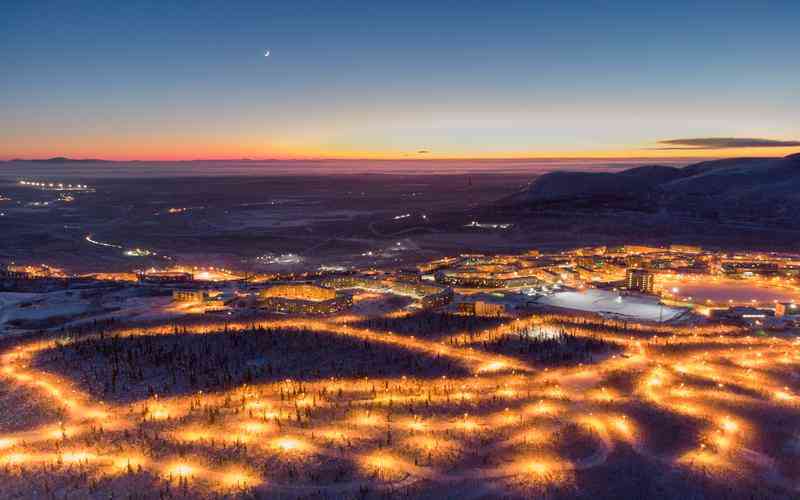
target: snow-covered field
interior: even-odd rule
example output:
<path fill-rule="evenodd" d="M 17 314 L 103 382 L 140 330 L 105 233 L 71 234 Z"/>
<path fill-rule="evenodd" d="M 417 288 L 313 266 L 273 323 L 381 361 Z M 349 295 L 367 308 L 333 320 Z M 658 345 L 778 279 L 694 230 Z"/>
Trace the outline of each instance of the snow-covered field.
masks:
<path fill-rule="evenodd" d="M 21 332 L 74 325 L 86 321 L 108 319 L 112 317 L 130 319 L 156 319 L 179 315 L 181 311 L 173 310 L 171 297 L 159 297 L 141 296 L 135 288 L 125 288 L 118 290 L 93 292 L 77 290 L 65 290 L 42 293 L 24 293 L 0 292 L 0 333 Z"/>
<path fill-rule="evenodd" d="M 0 293 L 0 310 L 10 307 L 18 303 L 32 298 L 37 296 L 37 294 L 31 293 L 2 292 L 1 292 Z"/>
<path fill-rule="evenodd" d="M 73 328 L 5 342 L 0 357 L 0 498 L 306 498 L 406 499 L 411 498 L 796 498 L 796 429 L 773 422 L 797 422 L 797 338 L 720 325 L 658 325 L 572 314 L 537 313 L 515 317 L 483 318 L 439 311 L 398 312 L 408 301 L 390 294 L 362 292 L 355 305 L 365 317 L 350 311 L 340 316 L 230 319 L 211 316 L 130 325 L 123 321 Z M 70 321 L 88 321 L 100 314 L 126 314 L 138 306 L 162 315 L 170 298 L 122 287 L 87 292 L 92 314 Z M 598 311 L 652 311 L 659 306 L 642 297 L 625 297 L 618 304 L 615 294 L 593 290 L 585 293 L 563 292 L 545 300 Z"/>
<path fill-rule="evenodd" d="M 660 305 L 658 298 L 638 295 L 628 295 L 622 296 L 618 293 L 599 289 L 589 289 L 584 291 L 569 291 L 559 292 L 542 298 L 538 301 L 540 304 L 602 314 L 609 316 L 615 316 L 647 321 L 669 321 L 684 313 L 687 309 L 670 307 Z"/>
<path fill-rule="evenodd" d="M 85 313 L 89 308 L 88 302 L 81 299 L 78 293 L 61 291 L 43 294 L 29 293 L 0 293 L 0 328 L 10 330 L 14 324 L 38 324 L 51 318 L 67 318 Z"/>

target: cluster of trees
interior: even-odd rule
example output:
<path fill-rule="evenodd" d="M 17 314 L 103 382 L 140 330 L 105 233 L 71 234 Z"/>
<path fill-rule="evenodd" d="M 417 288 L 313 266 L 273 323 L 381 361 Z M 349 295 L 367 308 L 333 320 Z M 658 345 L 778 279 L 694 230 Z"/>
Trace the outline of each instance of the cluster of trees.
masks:
<path fill-rule="evenodd" d="M 528 361 L 550 365 L 554 365 L 592 362 L 594 357 L 622 351 L 619 345 L 591 336 L 578 335 L 571 333 L 569 328 L 564 328 L 554 334 L 542 335 L 538 329 L 527 327 L 506 335 L 497 337 L 492 340 L 481 343 L 482 348 L 488 351 L 520 357 Z"/>
<path fill-rule="evenodd" d="M 315 380 L 332 376 L 341 378 L 397 376 L 426 377 L 464 374 L 464 369 L 446 359 L 431 357 L 395 346 L 374 343 L 336 334 L 302 329 L 278 329 L 264 328 L 196 334 L 188 327 L 171 334 L 153 335 L 99 335 L 57 344 L 55 348 L 39 353 L 36 363 L 39 367 L 63 373 L 78 381 L 86 388 L 107 398 L 131 400 L 156 394 L 168 395 L 229 389 L 244 384 L 292 379 Z"/>
<path fill-rule="evenodd" d="M 388 331 L 422 337 L 434 338 L 458 332 L 477 332 L 487 328 L 497 326 L 503 322 L 502 318 L 484 317 L 452 314 L 445 312 L 424 310 L 413 315 L 398 317 L 386 317 L 372 318 L 362 321 L 359 326 L 375 330 Z"/>

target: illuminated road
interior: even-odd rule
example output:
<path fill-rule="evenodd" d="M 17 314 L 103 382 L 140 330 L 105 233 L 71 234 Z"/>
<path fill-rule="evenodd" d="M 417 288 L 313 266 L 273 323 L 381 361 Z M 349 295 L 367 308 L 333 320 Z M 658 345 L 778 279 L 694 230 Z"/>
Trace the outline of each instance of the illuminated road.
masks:
<path fill-rule="evenodd" d="M 4 382 L 39 395 L 36 402 L 63 414 L 62 422 L 0 436 L 0 472 L 6 485 L 23 488 L 34 472 L 50 475 L 70 474 L 108 482 L 139 479 L 149 488 L 171 484 L 200 495 L 256 491 L 268 494 L 307 495 L 324 492 L 330 495 L 353 495 L 363 490 L 420 492 L 469 490 L 476 495 L 529 496 L 580 484 L 579 478 L 600 470 L 625 450 L 662 467 L 709 480 L 764 484 L 788 496 L 800 493 L 800 471 L 791 450 L 797 427 L 770 423 L 800 421 L 797 373 L 800 366 L 799 339 L 757 336 L 733 327 L 669 327 L 555 316 L 519 319 L 475 333 L 457 333 L 440 342 L 352 326 L 364 318 L 343 316 L 326 319 L 292 319 L 254 323 L 208 323 L 188 330 L 197 334 L 265 328 L 304 328 L 318 333 L 383 344 L 446 360 L 469 371 L 470 376 L 419 379 L 412 376 L 366 379 L 325 379 L 254 384 L 216 393 L 149 399 L 128 404 L 108 404 L 79 389 L 75 382 L 31 367 L 36 354 L 56 348 L 55 340 L 28 342 L 9 349 L 0 357 Z M 563 330 L 576 337 L 603 340 L 620 345 L 624 353 L 590 364 L 536 369 L 522 358 L 489 353 L 482 346 L 515 335 L 520 329 L 547 335 Z M 170 335 L 176 330 L 173 324 L 118 330 L 117 336 Z M 670 422 L 671 438 L 663 442 L 664 422 Z M 481 488 L 465 487 L 479 480 Z"/>
<path fill-rule="evenodd" d="M 113 244 L 105 242 L 98 241 L 93 239 L 91 234 L 89 234 L 85 236 L 85 240 L 90 243 L 95 245 L 113 248 L 121 249 L 124 248 L 120 245 Z"/>

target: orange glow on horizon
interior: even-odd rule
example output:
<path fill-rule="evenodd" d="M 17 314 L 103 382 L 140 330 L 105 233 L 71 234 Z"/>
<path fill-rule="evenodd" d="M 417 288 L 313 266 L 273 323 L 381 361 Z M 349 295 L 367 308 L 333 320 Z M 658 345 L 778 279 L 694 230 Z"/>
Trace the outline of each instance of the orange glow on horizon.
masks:
<path fill-rule="evenodd" d="M 245 160 L 262 161 L 363 160 L 381 161 L 414 160 L 442 160 L 458 161 L 481 160 L 610 160 L 617 159 L 645 161 L 655 159 L 687 160 L 740 157 L 781 157 L 800 152 L 797 148 L 786 147 L 768 148 L 685 149 L 661 150 L 634 146 L 627 149 L 571 150 L 505 151 L 476 151 L 432 150 L 423 154 L 414 151 L 295 148 L 279 148 L 270 150 L 262 147 L 236 146 L 214 148 L 187 146 L 182 148 L 170 149 L 130 144 L 117 147 L 98 147 L 90 146 L 71 149 L 54 149 L 30 150 L 14 152 L 0 150 L 0 160 L 23 159 L 43 159 L 55 157 L 82 158 L 97 158 L 112 161 L 172 162 L 185 161 L 226 161 Z"/>

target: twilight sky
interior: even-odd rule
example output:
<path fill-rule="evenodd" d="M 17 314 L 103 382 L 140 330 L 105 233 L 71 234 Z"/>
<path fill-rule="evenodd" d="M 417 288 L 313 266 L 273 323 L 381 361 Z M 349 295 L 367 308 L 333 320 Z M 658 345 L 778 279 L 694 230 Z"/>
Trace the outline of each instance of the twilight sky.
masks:
<path fill-rule="evenodd" d="M 2 2 L 0 16 L 0 158 L 62 156 L 119 159 L 266 158 L 350 157 L 355 158 L 653 157 L 780 155 L 800 151 L 800 3 L 796 0 L 761 2 L 643 2 L 636 0 L 610 2 L 398 1 L 161 1 L 30 1 Z"/>

